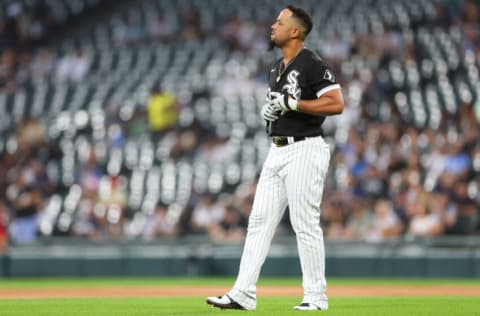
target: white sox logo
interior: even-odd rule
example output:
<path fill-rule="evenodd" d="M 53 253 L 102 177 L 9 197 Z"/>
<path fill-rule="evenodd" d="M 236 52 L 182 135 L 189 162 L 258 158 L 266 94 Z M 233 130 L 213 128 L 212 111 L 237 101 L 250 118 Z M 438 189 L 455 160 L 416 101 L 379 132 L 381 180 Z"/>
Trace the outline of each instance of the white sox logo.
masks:
<path fill-rule="evenodd" d="M 282 88 L 282 90 L 286 90 L 288 94 L 292 96 L 296 99 L 299 100 L 301 96 L 301 90 L 298 85 L 298 81 L 297 77 L 298 77 L 300 73 L 295 70 L 293 70 L 289 72 L 287 76 L 287 80 L 288 84 L 285 84 Z"/>
<path fill-rule="evenodd" d="M 324 75 L 324 79 L 329 81 L 331 82 L 335 82 L 335 76 L 327 69 L 326 68 Z"/>

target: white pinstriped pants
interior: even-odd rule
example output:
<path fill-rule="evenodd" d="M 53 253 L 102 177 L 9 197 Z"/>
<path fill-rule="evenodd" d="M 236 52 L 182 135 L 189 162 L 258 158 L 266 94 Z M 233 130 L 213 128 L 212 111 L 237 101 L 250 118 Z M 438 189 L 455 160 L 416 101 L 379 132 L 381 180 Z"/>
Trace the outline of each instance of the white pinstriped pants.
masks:
<path fill-rule="evenodd" d="M 262 170 L 258 184 L 249 221 L 248 229 L 238 275 L 234 287 L 228 294 L 233 299 L 247 309 L 256 309 L 256 285 L 260 271 L 266 257 L 277 226 L 281 220 L 288 202 L 290 213 L 290 221 L 295 232 L 303 277 L 304 298 L 302 302 L 315 303 L 323 309 L 328 309 L 328 303 L 326 294 L 325 261 L 323 234 L 320 224 L 320 204 L 322 197 L 325 176 L 328 168 L 330 157 L 329 145 L 324 142 L 323 137 L 314 137 L 282 147 L 277 147 L 272 144 Z"/>

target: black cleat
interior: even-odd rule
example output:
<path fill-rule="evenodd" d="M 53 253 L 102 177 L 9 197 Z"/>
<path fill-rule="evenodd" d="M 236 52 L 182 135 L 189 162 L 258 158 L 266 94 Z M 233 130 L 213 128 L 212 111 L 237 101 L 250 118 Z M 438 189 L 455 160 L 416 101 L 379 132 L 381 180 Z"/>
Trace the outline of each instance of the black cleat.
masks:
<path fill-rule="evenodd" d="M 294 307 L 295 310 L 307 311 L 322 310 L 319 306 L 315 305 L 316 304 L 306 303 L 304 302 Z"/>
<path fill-rule="evenodd" d="M 207 297 L 206 302 L 208 304 L 212 306 L 213 307 L 224 309 L 243 310 L 247 310 L 239 304 L 233 300 L 227 295 L 223 295 L 225 296 L 211 297 Z"/>

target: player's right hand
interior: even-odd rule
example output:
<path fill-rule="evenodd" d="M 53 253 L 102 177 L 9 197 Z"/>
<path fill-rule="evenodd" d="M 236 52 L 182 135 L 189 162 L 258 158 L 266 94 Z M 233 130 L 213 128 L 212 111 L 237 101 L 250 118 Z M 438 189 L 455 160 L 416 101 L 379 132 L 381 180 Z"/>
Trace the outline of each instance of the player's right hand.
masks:
<path fill-rule="evenodd" d="M 278 112 L 274 106 L 274 105 L 269 102 L 265 104 L 264 104 L 261 110 L 261 114 L 264 119 L 269 122 L 271 122 L 276 121 L 279 117 L 280 113 Z"/>
<path fill-rule="evenodd" d="M 297 111 L 298 109 L 298 103 L 299 103 L 295 98 L 290 95 L 286 93 L 273 92 L 269 92 L 270 103 L 274 104 L 279 110 L 283 113 L 290 111 Z"/>

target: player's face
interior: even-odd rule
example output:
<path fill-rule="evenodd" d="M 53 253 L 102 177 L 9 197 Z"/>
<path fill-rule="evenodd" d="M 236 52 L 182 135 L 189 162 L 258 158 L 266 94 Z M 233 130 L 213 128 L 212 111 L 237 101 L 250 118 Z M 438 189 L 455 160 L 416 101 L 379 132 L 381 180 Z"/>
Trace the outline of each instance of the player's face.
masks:
<path fill-rule="evenodd" d="M 291 38 L 291 33 L 296 26 L 291 18 L 292 14 L 291 10 L 285 9 L 280 12 L 280 13 L 276 21 L 272 24 L 271 29 L 271 34 L 270 39 L 272 44 L 277 47 L 283 47 Z"/>

